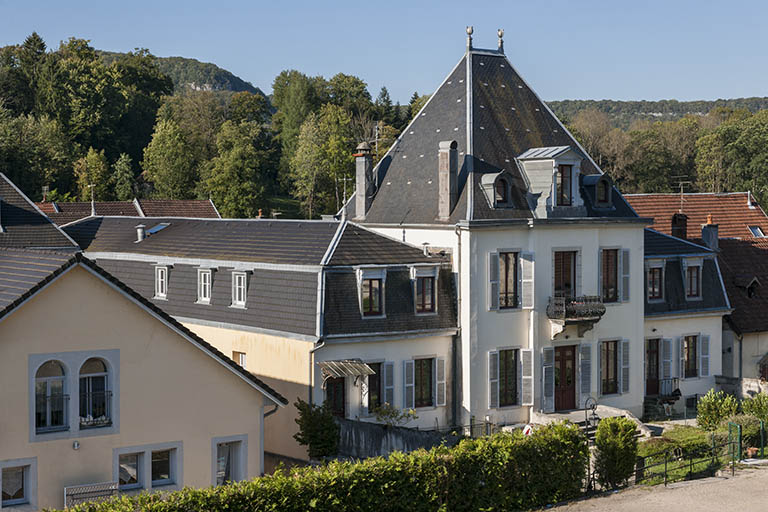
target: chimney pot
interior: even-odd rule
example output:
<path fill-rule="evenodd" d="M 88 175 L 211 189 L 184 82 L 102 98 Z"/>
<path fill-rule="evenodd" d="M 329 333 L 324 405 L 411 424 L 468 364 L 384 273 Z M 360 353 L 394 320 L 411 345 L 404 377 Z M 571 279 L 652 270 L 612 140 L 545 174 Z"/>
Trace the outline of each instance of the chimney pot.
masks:
<path fill-rule="evenodd" d="M 440 141 L 439 146 L 438 171 L 438 216 L 439 220 L 448 220 L 456 204 L 458 195 L 458 164 L 457 141 Z"/>
<path fill-rule="evenodd" d="M 263 211 L 260 207 L 258 210 L 258 216 L 259 220 L 261 217 L 262 219 Z"/>
<path fill-rule="evenodd" d="M 355 155 L 356 174 L 355 193 L 355 210 L 356 218 L 364 221 L 372 201 L 373 191 L 373 165 L 370 144 L 364 141 L 357 146 L 357 152 Z"/>
<path fill-rule="evenodd" d="M 135 227 L 137 234 L 137 238 L 136 243 L 143 241 L 146 237 L 146 233 L 145 228 L 147 227 L 143 224 L 140 224 Z"/>

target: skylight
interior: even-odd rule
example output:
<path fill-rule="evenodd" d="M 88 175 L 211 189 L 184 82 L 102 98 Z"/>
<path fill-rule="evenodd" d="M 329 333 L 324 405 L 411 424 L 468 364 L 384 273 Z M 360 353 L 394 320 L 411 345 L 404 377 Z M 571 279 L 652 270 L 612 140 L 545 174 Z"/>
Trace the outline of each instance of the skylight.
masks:
<path fill-rule="evenodd" d="M 160 223 L 147 230 L 147 235 L 151 235 L 156 233 L 169 226 L 171 224 L 169 223 Z"/>
<path fill-rule="evenodd" d="M 750 226 L 748 227 L 753 237 L 765 237 L 765 235 L 761 228 L 758 226 Z"/>

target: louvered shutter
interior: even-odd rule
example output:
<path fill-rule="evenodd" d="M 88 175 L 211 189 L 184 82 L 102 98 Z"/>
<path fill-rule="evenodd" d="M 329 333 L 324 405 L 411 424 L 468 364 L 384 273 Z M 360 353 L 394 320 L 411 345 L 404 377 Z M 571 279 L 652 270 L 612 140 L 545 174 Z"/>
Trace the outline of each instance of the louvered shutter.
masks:
<path fill-rule="evenodd" d="M 437 358 L 436 361 L 436 406 L 446 406 L 446 387 L 445 364 L 445 358 Z"/>
<path fill-rule="evenodd" d="M 534 387 L 533 364 L 533 351 L 530 349 L 520 349 L 521 371 L 522 376 L 521 381 L 522 398 L 521 405 L 533 405 L 534 401 Z"/>
<path fill-rule="evenodd" d="M 573 295 L 578 296 L 582 295 L 582 264 L 581 251 L 576 251 L 574 259 L 575 259 L 575 278 Z"/>
<path fill-rule="evenodd" d="M 630 389 L 630 349 L 630 345 L 629 340 L 625 339 L 620 341 L 621 345 L 621 393 L 628 393 Z"/>
<path fill-rule="evenodd" d="M 497 408 L 499 403 L 499 356 L 498 352 L 493 351 L 488 353 L 488 408 Z"/>
<path fill-rule="evenodd" d="M 683 338 L 677 336 L 676 341 L 676 348 L 678 377 L 682 380 L 685 376 L 684 369 L 684 364 L 685 362 L 684 357 L 684 353 Z"/>
<path fill-rule="evenodd" d="M 605 358 L 604 353 L 606 342 L 599 342 L 597 347 L 598 357 L 598 361 L 596 362 L 597 368 L 597 372 L 598 380 L 597 378 L 598 390 L 598 396 L 603 396 L 602 369 L 602 363 Z"/>
<path fill-rule="evenodd" d="M 493 252 L 489 254 L 488 270 L 489 269 L 488 283 L 489 281 L 488 290 L 489 297 L 488 298 L 489 310 L 498 310 L 499 306 L 499 258 L 498 253 Z"/>
<path fill-rule="evenodd" d="M 394 407 L 394 363 L 390 362 L 387 362 L 382 365 L 383 372 L 383 376 L 382 380 L 384 391 L 383 397 L 385 402 Z"/>
<path fill-rule="evenodd" d="M 672 375 L 672 339 L 665 338 L 661 340 L 662 342 L 662 379 L 670 379 Z"/>
<path fill-rule="evenodd" d="M 360 387 L 361 395 L 361 404 L 362 410 L 366 412 L 367 414 L 371 414 L 371 410 L 369 407 L 369 377 L 371 376 L 366 375 L 363 379 Z"/>
<path fill-rule="evenodd" d="M 603 251 L 601 248 L 598 252 L 598 274 L 597 295 L 603 298 Z"/>
<path fill-rule="evenodd" d="M 682 258 L 681 263 L 681 270 L 684 283 L 684 292 L 687 301 L 689 296 L 690 292 L 689 280 L 687 274 L 687 269 L 688 265 L 687 260 L 688 259 Z"/>
<path fill-rule="evenodd" d="M 521 295 L 522 299 L 522 308 L 529 309 L 534 308 L 534 253 L 530 252 L 524 252 L 520 254 Z"/>
<path fill-rule="evenodd" d="M 404 363 L 404 409 L 413 409 L 414 407 L 415 394 L 414 375 L 414 360 L 406 360 Z"/>
<path fill-rule="evenodd" d="M 710 336 L 706 335 L 699 336 L 700 371 L 700 377 L 708 377 L 710 373 Z"/>
<path fill-rule="evenodd" d="M 554 400 L 554 348 L 544 348 L 542 356 L 542 381 L 543 379 L 542 394 L 543 406 L 544 412 L 553 412 L 555 407 Z"/>
<path fill-rule="evenodd" d="M 621 249 L 621 271 L 622 275 L 621 286 L 622 302 L 628 302 L 630 299 L 630 251 L 627 249 Z"/>
<path fill-rule="evenodd" d="M 579 368 L 580 376 L 580 390 L 582 407 L 591 394 L 591 371 L 592 366 L 591 355 L 591 345 L 587 344 L 582 344 L 580 347 L 580 364 Z"/>

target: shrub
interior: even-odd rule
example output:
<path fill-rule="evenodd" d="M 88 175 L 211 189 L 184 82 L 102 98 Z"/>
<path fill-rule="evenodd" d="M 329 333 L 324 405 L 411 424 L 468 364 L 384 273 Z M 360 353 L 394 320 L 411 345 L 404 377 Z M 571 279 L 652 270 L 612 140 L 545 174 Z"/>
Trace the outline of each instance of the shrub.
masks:
<path fill-rule="evenodd" d="M 406 424 L 419 418 L 418 417 L 413 409 L 403 409 L 395 408 L 386 402 L 373 410 L 377 422 L 385 424 L 389 426 L 398 426 Z"/>
<path fill-rule="evenodd" d="M 698 426 L 708 431 L 714 431 L 723 420 L 737 413 L 738 405 L 736 398 L 721 391 L 715 392 L 713 388 L 708 393 L 699 399 L 697 420 Z"/>
<path fill-rule="evenodd" d="M 376 457 L 354 463 L 335 461 L 321 467 L 296 468 L 244 482 L 206 489 L 189 488 L 165 494 L 145 494 L 71 508 L 69 512 L 174 512 L 226 510 L 245 512 L 326 510 L 330 511 L 405 510 L 418 512 L 496 510 L 525 510 L 579 496 L 583 489 L 589 454 L 585 438 L 574 425 L 556 424 L 535 430 L 531 436 L 503 433 L 475 440 L 464 440 L 454 448 L 440 447 L 428 451 L 420 450 L 407 454 L 396 452 L 388 458 Z"/>
<path fill-rule="evenodd" d="M 760 447 L 760 420 L 753 416 L 742 414 L 739 415 L 734 415 L 723 420 L 720 425 L 718 431 L 721 432 L 727 436 L 728 430 L 728 424 L 731 422 L 741 426 L 742 428 L 742 447 Z"/>
<path fill-rule="evenodd" d="M 762 392 L 755 395 L 751 398 L 748 398 L 742 401 L 742 410 L 744 414 L 750 415 L 766 422 L 768 422 L 768 394 Z"/>
<path fill-rule="evenodd" d="M 595 461 L 595 471 L 599 482 L 604 486 L 615 488 L 626 482 L 633 472 L 637 456 L 638 448 L 636 435 L 637 431 L 636 423 L 626 418 L 620 417 L 610 417 L 601 420 L 598 426 L 595 438 L 595 444 L 597 449 Z"/>
<path fill-rule="evenodd" d="M 298 398 L 295 404 L 299 412 L 299 417 L 295 420 L 299 427 L 299 431 L 293 436 L 302 446 L 308 446 L 310 458 L 317 458 L 335 456 L 338 452 L 340 429 L 333 416 L 329 407 L 325 404 L 318 406 L 308 403 Z"/>

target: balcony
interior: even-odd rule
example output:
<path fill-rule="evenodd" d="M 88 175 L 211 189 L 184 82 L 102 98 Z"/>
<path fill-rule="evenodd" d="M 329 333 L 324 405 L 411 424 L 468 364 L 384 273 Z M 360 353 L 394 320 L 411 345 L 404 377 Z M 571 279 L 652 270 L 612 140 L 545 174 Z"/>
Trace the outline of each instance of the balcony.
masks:
<path fill-rule="evenodd" d="M 100 392 L 80 393 L 80 429 L 86 429 L 112 426 L 111 411 L 112 391 L 98 391 Z"/>
<path fill-rule="evenodd" d="M 592 329 L 593 325 L 599 321 L 607 310 L 600 296 L 581 296 L 575 297 L 557 296 L 549 297 L 549 302 L 546 310 L 547 316 L 553 324 L 553 335 L 558 334 L 564 330 L 566 325 L 577 325 L 580 338 L 587 331 Z"/>

